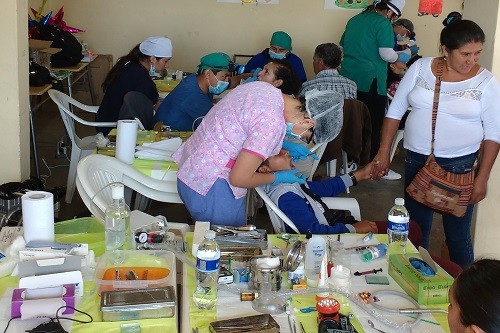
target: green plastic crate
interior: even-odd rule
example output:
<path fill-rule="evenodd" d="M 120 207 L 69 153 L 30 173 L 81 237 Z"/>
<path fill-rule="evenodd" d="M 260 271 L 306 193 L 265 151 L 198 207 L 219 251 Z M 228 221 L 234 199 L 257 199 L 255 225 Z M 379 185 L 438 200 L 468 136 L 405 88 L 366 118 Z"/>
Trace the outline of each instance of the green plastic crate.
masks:
<path fill-rule="evenodd" d="M 105 251 L 105 229 L 103 224 L 98 220 L 93 217 L 84 217 L 55 223 L 54 227 L 55 229 L 55 240 L 59 242 L 72 243 L 85 243 L 89 244 L 89 250 L 93 250 L 96 256 L 101 256 Z"/>

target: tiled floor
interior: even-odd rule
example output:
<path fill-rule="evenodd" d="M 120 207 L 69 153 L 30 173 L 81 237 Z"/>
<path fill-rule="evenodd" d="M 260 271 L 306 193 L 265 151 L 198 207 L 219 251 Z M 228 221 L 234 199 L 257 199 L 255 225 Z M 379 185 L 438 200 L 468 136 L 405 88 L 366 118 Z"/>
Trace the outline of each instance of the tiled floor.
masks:
<path fill-rule="evenodd" d="M 58 110 L 52 101 L 48 101 L 35 115 L 41 174 L 46 180 L 46 188 L 50 189 L 56 186 L 65 186 L 69 163 L 67 158 L 55 158 L 58 141 L 65 137 L 65 130 Z M 382 180 L 380 181 L 364 181 L 357 186 L 351 188 L 351 193 L 346 195 L 357 199 L 360 205 L 362 218 L 370 220 L 385 220 L 388 212 L 394 201 L 394 197 L 403 196 L 403 180 Z M 175 204 L 167 204 L 155 202 L 151 206 L 149 212 L 154 215 L 159 214 L 165 215 L 169 221 L 185 222 L 189 220 L 189 215 L 183 205 Z M 76 190 L 72 203 L 67 205 L 62 199 L 58 216 L 61 221 L 75 217 L 88 216 L 89 212 L 81 200 Z M 444 237 L 441 222 L 435 219 L 430 248 L 431 254 L 441 256 Z M 266 209 L 262 207 L 255 218 L 255 224 L 272 231 Z M 391 169 L 403 174 L 404 150 L 400 149 L 395 157 Z M 88 94 L 76 92 L 75 97 L 82 102 L 90 104 Z M 92 129 L 82 129 L 89 135 L 96 133 Z M 326 174 L 325 169 L 320 167 L 317 171 L 321 174 Z"/>

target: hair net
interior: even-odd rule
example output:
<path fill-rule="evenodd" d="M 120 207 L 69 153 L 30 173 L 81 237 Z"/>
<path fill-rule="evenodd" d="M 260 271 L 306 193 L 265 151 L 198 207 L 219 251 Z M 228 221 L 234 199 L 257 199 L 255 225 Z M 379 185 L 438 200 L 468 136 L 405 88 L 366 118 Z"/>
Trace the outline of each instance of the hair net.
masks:
<path fill-rule="evenodd" d="M 273 34 L 270 41 L 270 45 L 273 46 L 273 45 L 284 49 L 290 51 L 292 50 L 292 40 L 290 36 L 285 32 L 281 31 L 277 31 L 273 33 Z"/>
<path fill-rule="evenodd" d="M 330 90 L 321 91 L 314 89 L 305 93 L 306 105 L 306 109 L 310 117 L 316 121 L 316 124 L 314 128 L 314 141 L 317 143 L 323 143 L 333 140 L 339 133 L 343 125 L 343 96 L 338 92 Z"/>
<path fill-rule="evenodd" d="M 232 63 L 230 58 L 227 54 L 218 52 L 216 53 L 211 53 L 204 56 L 200 59 L 200 63 L 197 70 L 202 71 L 206 69 L 210 69 L 219 71 L 221 70 L 226 71 L 230 71 L 230 64 Z"/>
<path fill-rule="evenodd" d="M 405 0 L 390 0 L 387 2 L 387 6 L 398 16 L 401 16 L 403 8 L 404 8 L 405 4 Z"/>
<path fill-rule="evenodd" d="M 152 56 L 160 58 L 168 57 L 172 57 L 172 44 L 170 39 L 165 37 L 157 36 L 155 37 L 150 37 L 140 43 L 139 48 L 142 53 L 148 56 Z"/>

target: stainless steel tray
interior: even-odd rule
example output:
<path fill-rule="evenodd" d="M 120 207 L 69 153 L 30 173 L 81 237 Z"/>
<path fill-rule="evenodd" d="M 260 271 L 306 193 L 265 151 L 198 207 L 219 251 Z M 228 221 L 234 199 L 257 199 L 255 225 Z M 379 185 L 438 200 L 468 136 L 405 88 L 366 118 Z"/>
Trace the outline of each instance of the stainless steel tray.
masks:
<path fill-rule="evenodd" d="M 280 333 L 280 327 L 271 315 L 267 314 L 261 314 L 263 315 L 258 315 L 217 321 L 210 323 L 210 332 L 215 333 L 257 332 L 262 333 Z"/>
<path fill-rule="evenodd" d="M 174 289 L 171 285 L 166 287 L 128 290 L 104 291 L 101 295 L 101 309 L 104 321 L 115 321 L 152 318 L 171 317 L 175 315 L 176 298 Z"/>

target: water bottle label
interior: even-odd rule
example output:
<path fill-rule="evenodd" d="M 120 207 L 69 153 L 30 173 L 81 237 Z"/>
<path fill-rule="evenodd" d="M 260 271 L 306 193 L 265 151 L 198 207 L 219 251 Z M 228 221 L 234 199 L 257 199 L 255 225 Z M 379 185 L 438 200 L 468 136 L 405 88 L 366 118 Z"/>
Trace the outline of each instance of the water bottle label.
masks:
<path fill-rule="evenodd" d="M 209 260 L 197 258 L 197 262 L 196 266 L 199 271 L 206 272 L 213 272 L 218 270 L 219 268 L 220 259 L 218 258 L 213 260 Z"/>
<path fill-rule="evenodd" d="M 392 231 L 399 232 L 407 232 L 409 229 L 409 223 L 400 223 L 388 221 L 388 229 Z"/>

